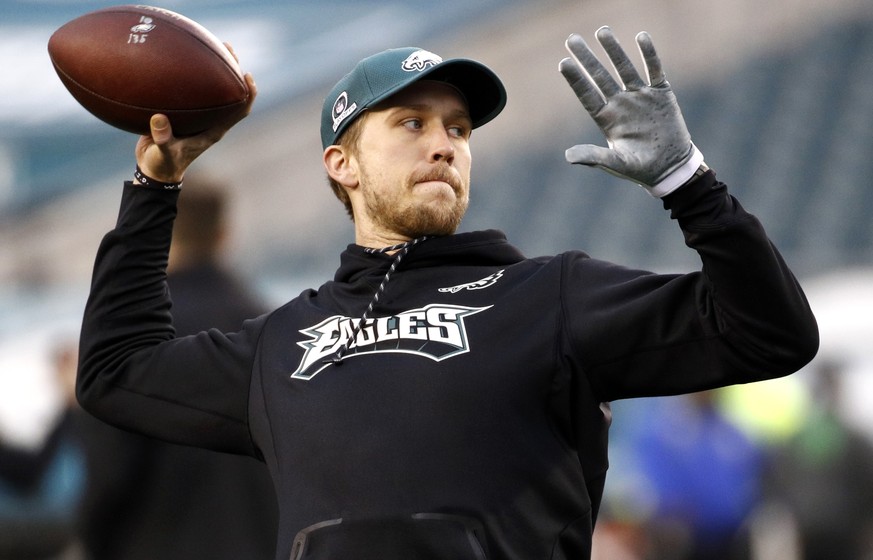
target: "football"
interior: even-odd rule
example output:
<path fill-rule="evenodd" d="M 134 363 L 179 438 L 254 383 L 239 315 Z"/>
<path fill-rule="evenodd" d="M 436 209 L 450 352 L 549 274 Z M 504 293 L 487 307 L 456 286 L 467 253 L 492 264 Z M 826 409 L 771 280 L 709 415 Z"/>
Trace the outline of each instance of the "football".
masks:
<path fill-rule="evenodd" d="M 125 5 L 101 9 L 73 19 L 55 31 L 48 42 L 48 52 L 55 69 L 65 87 L 82 106 L 99 119 L 117 128 L 138 134 L 150 134 L 149 119 L 155 112 L 168 115 L 175 136 L 194 135 L 209 128 L 218 121 L 238 111 L 248 101 L 249 91 L 238 63 L 225 45 L 203 26 L 184 16 L 162 8 L 140 5 Z"/>

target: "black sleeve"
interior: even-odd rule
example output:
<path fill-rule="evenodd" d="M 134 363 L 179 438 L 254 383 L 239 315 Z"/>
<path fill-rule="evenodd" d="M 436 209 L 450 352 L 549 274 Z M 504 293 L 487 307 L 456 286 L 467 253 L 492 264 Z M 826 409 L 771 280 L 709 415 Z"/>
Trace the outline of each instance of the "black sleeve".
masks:
<path fill-rule="evenodd" d="M 665 204 L 682 229 L 686 244 L 697 252 L 703 265 L 699 272 L 673 275 L 655 274 L 625 268 L 587 258 L 565 268 L 565 302 L 571 342 L 579 367 L 584 370 L 598 398 L 603 401 L 642 396 L 671 395 L 784 376 L 800 369 L 814 357 L 818 348 L 818 327 L 801 287 L 755 217 L 747 213 L 711 172 L 667 197 Z"/>
<path fill-rule="evenodd" d="M 84 408 L 107 423 L 171 442 L 242 454 L 259 456 L 250 436 L 247 413 L 251 371 L 257 338 L 263 319 L 248 321 L 239 333 L 225 334 L 213 330 L 187 337 L 175 338 L 165 273 L 178 192 L 154 190 L 135 186 L 128 182 L 124 187 L 118 221 L 115 228 L 103 238 L 96 258 L 90 295 L 85 308 L 80 343 L 77 397 Z"/>

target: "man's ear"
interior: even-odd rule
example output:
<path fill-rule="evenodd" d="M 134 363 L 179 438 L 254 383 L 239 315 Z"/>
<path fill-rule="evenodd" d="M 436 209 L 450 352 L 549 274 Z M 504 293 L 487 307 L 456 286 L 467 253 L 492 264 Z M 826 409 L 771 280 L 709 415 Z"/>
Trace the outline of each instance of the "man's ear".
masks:
<path fill-rule="evenodd" d="M 358 178 L 357 167 L 345 148 L 340 145 L 331 145 L 326 148 L 323 154 L 323 161 L 326 171 L 331 178 L 341 185 L 347 188 L 353 189 L 357 187 L 359 182 Z"/>

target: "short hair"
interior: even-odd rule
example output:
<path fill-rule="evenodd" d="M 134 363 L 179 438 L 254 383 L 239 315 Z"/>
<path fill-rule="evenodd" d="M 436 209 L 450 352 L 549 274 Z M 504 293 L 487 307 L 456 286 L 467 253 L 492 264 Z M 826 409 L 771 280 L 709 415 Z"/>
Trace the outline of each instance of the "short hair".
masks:
<path fill-rule="evenodd" d="M 190 247 L 203 256 L 213 256 L 218 252 L 223 231 L 225 227 L 227 205 L 228 189 L 224 184 L 205 176 L 192 176 L 185 179 L 183 190 L 178 200 L 178 211 L 173 230 L 173 244 L 181 243 Z"/>
<path fill-rule="evenodd" d="M 357 154 L 359 146 L 359 141 L 363 127 L 363 123 L 368 113 L 364 112 L 350 124 L 337 140 L 337 144 L 353 154 Z M 354 222 L 355 218 L 350 199 L 344 187 L 341 185 L 328 174 L 328 182 L 335 196 L 343 203 L 350 218 Z"/>

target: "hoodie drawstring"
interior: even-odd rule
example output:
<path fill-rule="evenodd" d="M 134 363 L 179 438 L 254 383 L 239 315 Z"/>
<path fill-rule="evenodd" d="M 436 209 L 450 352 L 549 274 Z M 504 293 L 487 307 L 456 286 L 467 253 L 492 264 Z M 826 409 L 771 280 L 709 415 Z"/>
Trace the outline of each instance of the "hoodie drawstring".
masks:
<path fill-rule="evenodd" d="M 403 243 L 378 249 L 366 248 L 363 250 L 370 254 L 383 254 L 392 251 L 399 251 L 396 255 L 372 299 L 349 337 L 340 349 L 331 357 L 326 359 L 321 363 L 328 363 L 341 366 L 343 358 L 368 320 L 371 313 L 383 294 L 391 276 L 399 264 L 412 248 L 429 238 L 428 236 L 423 236 Z"/>

